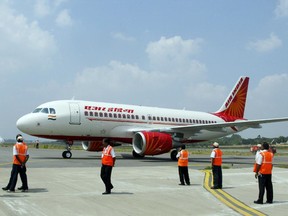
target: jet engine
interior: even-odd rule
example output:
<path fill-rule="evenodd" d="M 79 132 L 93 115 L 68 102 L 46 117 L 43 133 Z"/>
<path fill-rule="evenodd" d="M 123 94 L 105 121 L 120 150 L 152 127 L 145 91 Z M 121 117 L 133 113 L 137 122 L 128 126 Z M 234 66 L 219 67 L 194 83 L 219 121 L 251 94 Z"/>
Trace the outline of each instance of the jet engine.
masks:
<path fill-rule="evenodd" d="M 84 141 L 83 143 L 82 141 L 82 146 L 84 150 L 89 151 L 102 151 L 104 146 L 103 147 L 102 141 Z"/>
<path fill-rule="evenodd" d="M 133 148 L 136 153 L 143 156 L 144 155 L 156 155 L 165 153 L 170 151 L 173 147 L 173 141 L 171 135 L 165 133 L 153 132 L 147 132 L 143 131 L 145 132 L 138 132 L 134 135 L 133 140 Z"/>

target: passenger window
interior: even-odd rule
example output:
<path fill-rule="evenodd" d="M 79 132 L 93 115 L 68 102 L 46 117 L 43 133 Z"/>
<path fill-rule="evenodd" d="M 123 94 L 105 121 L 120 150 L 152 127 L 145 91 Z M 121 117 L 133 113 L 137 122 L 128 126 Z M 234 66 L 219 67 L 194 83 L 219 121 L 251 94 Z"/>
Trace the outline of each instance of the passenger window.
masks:
<path fill-rule="evenodd" d="M 145 120 L 145 116 L 142 116 L 142 120 Z"/>
<path fill-rule="evenodd" d="M 109 117 L 112 118 L 112 113 L 109 113 Z"/>
<path fill-rule="evenodd" d="M 48 115 L 49 111 L 48 113 L 48 108 L 43 108 L 41 111 L 41 113 L 47 113 Z"/>
<path fill-rule="evenodd" d="M 93 116 L 93 112 L 91 110 L 90 112 L 90 116 Z"/>
<path fill-rule="evenodd" d="M 115 117 L 113 118 L 117 118 L 117 114 L 115 112 L 113 116 Z"/>
<path fill-rule="evenodd" d="M 84 114 L 86 116 L 88 116 L 88 111 L 85 111 Z"/>
<path fill-rule="evenodd" d="M 122 117 L 121 114 L 118 114 L 118 118 L 121 118 Z"/>

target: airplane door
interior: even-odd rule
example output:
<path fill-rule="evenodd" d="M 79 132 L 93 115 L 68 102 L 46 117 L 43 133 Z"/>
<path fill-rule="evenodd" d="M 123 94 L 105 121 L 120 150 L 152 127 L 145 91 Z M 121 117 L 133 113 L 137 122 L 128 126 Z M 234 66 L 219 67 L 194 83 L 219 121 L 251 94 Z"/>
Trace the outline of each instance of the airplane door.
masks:
<path fill-rule="evenodd" d="M 80 119 L 80 111 L 79 104 L 77 103 L 69 103 L 70 113 L 70 122 L 68 123 L 75 125 L 79 125 L 81 124 Z"/>

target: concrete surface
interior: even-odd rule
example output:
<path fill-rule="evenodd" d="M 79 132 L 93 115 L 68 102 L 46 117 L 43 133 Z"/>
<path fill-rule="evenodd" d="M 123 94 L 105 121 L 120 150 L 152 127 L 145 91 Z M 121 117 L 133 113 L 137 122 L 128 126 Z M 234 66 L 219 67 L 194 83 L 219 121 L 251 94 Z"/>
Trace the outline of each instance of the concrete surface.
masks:
<path fill-rule="evenodd" d="M 250 164 L 243 168 L 223 169 L 223 189 L 220 194 L 229 200 L 224 202 L 212 192 L 205 189 L 205 173 L 198 169 L 190 168 L 189 173 L 191 181 L 191 186 L 179 186 L 177 163 L 158 159 L 152 161 L 140 162 L 119 157 L 112 174 L 112 181 L 114 188 L 111 195 L 101 195 L 104 190 L 104 185 L 100 178 L 100 165 L 99 154 L 89 159 L 88 153 L 76 152 L 74 160 L 65 160 L 57 157 L 48 156 L 43 159 L 43 155 L 55 154 L 55 151 L 41 151 L 31 150 L 34 155 L 28 163 L 28 169 L 29 193 L 18 192 L 10 193 L 0 190 L 0 215 L 6 216 L 59 216 L 71 216 L 75 215 L 88 216 L 92 215 L 119 216 L 129 215 L 137 216 L 147 215 L 151 216 L 190 215 L 272 215 L 282 216 L 287 215 L 288 209 L 288 198 L 287 194 L 288 174 L 288 169 L 275 168 L 273 173 L 274 195 L 274 204 L 257 205 L 252 202 L 258 198 L 258 187 Z M 7 185 L 11 171 L 11 164 L 3 159 L 3 155 L 0 166 L 0 182 L 2 188 Z M 229 203 L 236 202 L 230 196 L 242 203 L 243 209 L 247 208 L 249 213 L 238 212 L 229 207 Z M 85 167 L 85 155 L 89 165 Z M 17 186 L 21 186 L 21 182 L 19 177 Z M 9 152 L 7 159 L 12 159 Z M 80 168 L 78 163 L 83 164 Z M 5 150 L 1 152 L 6 155 Z M 250 210 L 255 208 L 255 212 Z"/>

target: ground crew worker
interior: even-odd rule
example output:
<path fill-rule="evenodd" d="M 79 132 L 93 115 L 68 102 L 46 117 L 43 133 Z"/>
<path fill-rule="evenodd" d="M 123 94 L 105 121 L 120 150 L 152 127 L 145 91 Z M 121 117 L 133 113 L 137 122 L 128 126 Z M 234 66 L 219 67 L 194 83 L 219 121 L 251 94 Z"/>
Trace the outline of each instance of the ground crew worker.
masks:
<path fill-rule="evenodd" d="M 213 186 L 210 188 L 213 189 L 222 189 L 222 154 L 223 154 L 219 147 L 219 144 L 216 142 L 212 143 L 213 149 L 210 156 L 211 160 L 212 171 L 213 177 Z"/>
<path fill-rule="evenodd" d="M 101 174 L 101 178 L 105 185 L 105 192 L 101 193 L 104 195 L 109 194 L 111 193 L 111 189 L 113 189 L 113 186 L 111 182 L 111 178 L 112 168 L 114 167 L 116 159 L 116 156 L 114 150 L 110 144 L 111 144 L 111 142 L 109 138 L 105 138 L 104 140 L 103 138 L 103 143 L 104 147 L 102 153 L 102 161 Z"/>
<path fill-rule="evenodd" d="M 21 134 L 18 134 L 16 137 L 17 142 L 13 147 L 13 162 L 11 174 L 9 182 L 7 186 L 2 188 L 4 190 L 8 192 L 15 192 L 15 188 L 17 183 L 18 174 L 19 172 L 22 181 L 22 185 L 19 189 L 23 192 L 27 192 L 28 190 L 28 184 L 26 172 L 26 162 L 28 161 L 29 157 L 28 146 L 23 142 L 23 138 Z"/>
<path fill-rule="evenodd" d="M 266 203 L 272 204 L 273 202 L 273 191 L 272 178 L 273 158 L 273 153 L 269 152 L 269 144 L 265 141 L 262 145 L 262 147 L 263 151 L 262 151 L 257 159 L 256 164 L 255 178 L 257 179 L 258 177 L 259 192 L 258 199 L 253 203 L 258 204 L 263 204 L 263 199 L 265 192 L 265 188 L 267 193 L 266 195 L 266 199 L 267 197 Z"/>
<path fill-rule="evenodd" d="M 255 156 L 255 164 L 254 162 L 253 172 L 256 172 L 256 170 L 257 162 L 256 164 L 257 159 L 259 156 L 262 149 L 261 150 L 262 146 L 261 144 L 257 144 L 257 150 Z"/>
<path fill-rule="evenodd" d="M 180 181 L 180 184 L 178 185 L 185 185 L 184 183 L 184 179 L 187 185 L 190 185 L 190 180 L 188 170 L 188 163 L 189 153 L 186 149 L 185 145 L 183 145 L 180 149 L 180 150 L 176 156 L 177 159 L 178 157 L 178 169 Z"/>

